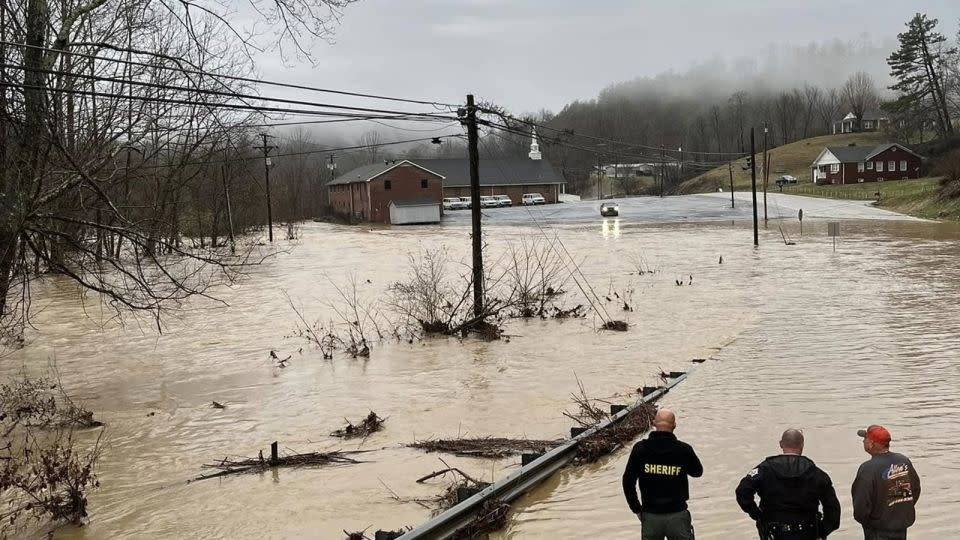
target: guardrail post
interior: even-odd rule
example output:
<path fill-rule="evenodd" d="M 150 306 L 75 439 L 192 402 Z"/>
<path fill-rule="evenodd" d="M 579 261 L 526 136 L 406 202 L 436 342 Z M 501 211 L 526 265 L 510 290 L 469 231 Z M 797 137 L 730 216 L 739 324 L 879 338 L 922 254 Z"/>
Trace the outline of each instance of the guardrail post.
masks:
<path fill-rule="evenodd" d="M 522 453 L 521 456 L 521 466 L 525 466 L 539 458 L 544 454 L 542 453 Z"/>

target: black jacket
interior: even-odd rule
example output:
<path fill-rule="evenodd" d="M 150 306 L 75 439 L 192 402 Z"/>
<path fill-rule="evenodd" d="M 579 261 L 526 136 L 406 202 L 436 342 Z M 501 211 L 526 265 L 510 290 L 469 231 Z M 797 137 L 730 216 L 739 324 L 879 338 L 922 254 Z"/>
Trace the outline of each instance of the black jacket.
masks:
<path fill-rule="evenodd" d="M 839 528 L 841 511 L 839 502 L 829 476 L 815 465 L 809 458 L 797 455 L 780 455 L 769 457 L 744 477 L 736 490 L 736 498 L 739 505 L 751 518 L 762 523 L 817 523 L 818 511 L 822 505 L 823 519 L 819 524 L 821 533 L 824 537 Z M 760 495 L 760 505 L 756 504 L 755 495 Z"/>
<path fill-rule="evenodd" d="M 855 520 L 865 526 L 872 529 L 897 531 L 906 529 L 915 522 L 915 505 L 920 495 L 920 479 L 909 458 L 894 452 L 887 453 L 876 455 L 860 466 L 852 487 L 852 494 Z"/>
<path fill-rule="evenodd" d="M 634 445 L 622 478 L 623 490 L 630 509 L 635 513 L 646 512 L 658 514 L 679 512 L 687 509 L 686 501 L 689 499 L 688 476 L 699 477 L 703 475 L 703 467 L 691 446 L 678 440 L 673 433 L 656 431 L 650 433 L 647 439 L 639 441 Z M 639 484 L 641 502 L 637 496 L 637 488 Z"/>

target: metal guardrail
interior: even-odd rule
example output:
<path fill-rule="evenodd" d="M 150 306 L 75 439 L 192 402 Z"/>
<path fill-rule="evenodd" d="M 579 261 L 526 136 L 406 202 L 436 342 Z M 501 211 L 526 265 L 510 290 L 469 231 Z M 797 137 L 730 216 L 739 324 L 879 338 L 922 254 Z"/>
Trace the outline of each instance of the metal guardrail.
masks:
<path fill-rule="evenodd" d="M 551 476 L 570 462 L 575 456 L 579 442 L 621 420 L 642 404 L 651 403 L 662 397 L 678 384 L 687 378 L 689 372 L 671 372 L 667 383 L 661 387 L 648 387 L 644 389 L 643 396 L 633 404 L 620 410 L 611 416 L 610 419 L 585 430 L 512 473 L 402 536 L 403 540 L 424 539 L 447 539 L 474 520 L 478 512 L 487 500 L 494 500 L 509 503 Z"/>

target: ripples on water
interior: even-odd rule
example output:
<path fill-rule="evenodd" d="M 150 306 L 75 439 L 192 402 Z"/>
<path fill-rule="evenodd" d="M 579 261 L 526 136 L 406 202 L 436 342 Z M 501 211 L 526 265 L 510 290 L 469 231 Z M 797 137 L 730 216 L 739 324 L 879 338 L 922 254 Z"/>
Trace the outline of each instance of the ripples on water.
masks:
<path fill-rule="evenodd" d="M 749 231 L 739 226 L 585 227 L 563 230 L 563 239 L 601 294 L 635 288 L 630 333 L 597 335 L 590 321 L 512 322 L 510 343 L 445 340 L 377 346 L 369 362 L 338 357 L 331 362 L 288 337 L 295 325 L 281 291 L 302 302 L 309 317 L 320 317 L 333 293 L 326 276 L 342 283 L 351 271 L 373 282 L 367 294 L 376 294 L 402 275 L 406 253 L 443 243 L 465 258 L 469 232 L 461 227 L 366 230 L 322 225 L 305 226 L 303 244 L 254 271 L 245 284 L 222 294 L 231 307 L 182 313 L 160 337 L 135 327 L 101 330 L 80 312 L 73 287 L 53 284 L 42 291 L 33 344 L 3 363 L 2 370 L 41 369 L 54 355 L 67 385 L 108 421 L 108 445 L 101 469 L 102 488 L 92 496 L 90 526 L 59 531 L 63 537 L 341 537 L 341 530 L 414 525 L 427 517 L 422 507 L 392 502 L 382 482 L 403 496 L 431 496 L 443 485 L 417 485 L 414 479 L 441 467 L 436 457 L 395 447 L 418 438 L 461 434 L 556 438 L 570 427 L 562 414 L 579 377 L 591 394 L 608 396 L 651 382 L 658 369 L 683 369 L 694 356 L 714 357 L 664 401 L 680 413 L 679 436 L 697 447 L 708 473 L 692 483 L 692 507 L 699 538 L 752 538 L 753 527 L 737 509 L 732 491 L 741 476 L 775 449 L 780 431 L 791 425 L 805 429 L 808 454 L 832 475 L 846 513 L 838 538 L 857 538 L 850 513 L 849 484 L 864 455 L 854 430 L 869 423 L 885 423 L 895 435 L 895 448 L 911 455 L 925 482 L 914 538 L 955 538 L 960 530 L 950 513 L 960 500 L 955 487 L 960 479 L 952 433 L 957 432 L 958 384 L 960 253 L 957 228 L 921 223 L 847 223 L 837 254 L 824 236 L 806 237 L 796 246 L 783 246 L 776 230 L 764 233 L 760 252 L 752 250 Z M 638 536 L 638 524 L 623 502 L 618 480 L 627 455 L 624 451 L 599 464 L 559 474 L 519 503 L 504 537 L 573 538 Z M 386 447 L 365 464 L 335 469 L 297 470 L 184 484 L 205 463 L 230 455 L 253 455 L 274 440 L 295 451 L 353 446 L 329 438 L 344 416 L 359 417 L 372 410 L 389 417 L 386 430 L 367 439 L 364 448 Z M 492 462 L 453 458 L 451 462 L 489 480 L 512 471 L 516 460 Z M 533 230 L 491 227 L 487 235 L 499 249 Z M 663 271 L 642 277 L 627 275 L 635 253 Z M 285 371 L 272 367 L 268 350 L 295 355 Z M 694 286 L 676 287 L 674 279 L 693 274 Z M 212 399 L 228 405 L 226 410 L 210 409 Z"/>

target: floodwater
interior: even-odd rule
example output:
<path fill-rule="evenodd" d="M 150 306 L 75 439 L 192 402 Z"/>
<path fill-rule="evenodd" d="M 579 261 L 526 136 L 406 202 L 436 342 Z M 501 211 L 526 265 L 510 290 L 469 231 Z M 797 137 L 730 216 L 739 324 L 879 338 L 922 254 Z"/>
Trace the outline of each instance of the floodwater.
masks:
<path fill-rule="evenodd" d="M 407 253 L 444 244 L 456 260 L 467 257 L 470 236 L 466 227 L 354 228 L 321 224 L 304 225 L 302 241 L 280 244 L 292 248 L 254 269 L 241 285 L 218 293 L 229 305 L 210 310 L 190 303 L 157 335 L 148 323 L 101 321 L 111 314 L 78 303 L 75 286 L 53 281 L 37 291 L 35 326 L 28 347 L 2 360 L 2 372 L 41 372 L 54 361 L 67 389 L 107 422 L 100 489 L 91 494 L 89 525 L 56 530 L 58 538 L 343 538 L 342 530 L 393 528 L 421 523 L 430 515 L 427 509 L 392 498 L 427 497 L 443 491 L 443 482 L 416 484 L 416 478 L 444 467 L 437 456 L 399 446 L 417 439 L 463 435 L 555 438 L 567 433 L 571 422 L 563 416 L 579 379 L 590 394 L 624 402 L 638 386 L 655 382 L 657 371 L 690 369 L 692 358 L 709 357 L 663 403 L 679 412 L 678 435 L 695 446 L 707 470 L 704 478 L 692 481 L 692 509 L 699 538 L 751 538 L 755 529 L 734 504 L 733 490 L 742 475 L 775 450 L 780 431 L 799 426 L 807 434 L 807 454 L 832 475 L 845 510 L 839 538 L 858 538 L 850 513 L 849 486 L 864 457 L 855 429 L 878 422 L 892 429 L 895 449 L 911 455 L 925 485 L 912 538 L 958 538 L 960 463 L 956 458 L 960 403 L 960 228 L 923 222 L 848 222 L 835 253 L 822 223 L 810 222 L 796 246 L 785 246 L 776 227 L 761 233 L 761 249 L 753 250 L 750 231 L 738 222 L 640 226 L 614 220 L 560 229 L 560 236 L 600 296 L 631 294 L 632 313 L 617 312 L 618 299 L 603 304 L 632 325 L 627 333 L 597 333 L 594 319 L 509 322 L 510 339 L 491 343 L 450 339 L 378 344 L 367 361 L 338 354 L 332 361 L 291 335 L 297 325 L 284 291 L 313 319 L 329 317 L 336 299 L 332 283 L 343 284 L 355 273 L 364 295 L 372 299 L 405 273 Z M 501 538 L 629 537 L 639 535 L 639 524 L 623 503 L 619 479 L 627 454 L 622 451 L 592 466 L 565 470 L 517 503 Z M 364 464 L 320 469 L 291 469 L 186 483 L 223 456 L 254 456 L 276 439 L 284 451 L 364 448 Z M 386 429 L 360 443 L 335 440 L 328 433 L 372 410 L 387 418 Z M 448 462 L 488 481 L 510 473 L 518 459 L 490 461 L 442 456 Z M 486 232 L 494 256 L 519 239 L 541 234 L 537 227 L 491 227 Z M 633 262 L 638 257 L 660 272 L 637 276 Z M 286 369 L 276 368 L 268 351 L 292 356 Z"/>

